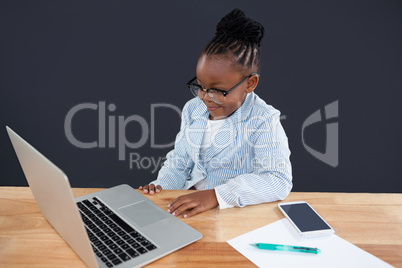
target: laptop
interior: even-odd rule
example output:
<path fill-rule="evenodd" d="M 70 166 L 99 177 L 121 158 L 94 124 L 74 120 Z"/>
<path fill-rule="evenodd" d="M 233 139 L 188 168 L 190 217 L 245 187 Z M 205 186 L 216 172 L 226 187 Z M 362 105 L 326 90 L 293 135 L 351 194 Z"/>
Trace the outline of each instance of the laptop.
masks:
<path fill-rule="evenodd" d="M 134 267 L 143 266 L 202 238 L 202 234 L 197 231 L 179 219 L 160 208 L 142 194 L 128 185 L 121 185 L 80 197 L 74 198 L 68 178 L 60 169 L 46 158 L 11 129 L 6 127 L 13 146 L 40 211 L 45 217 L 88 267 Z"/>

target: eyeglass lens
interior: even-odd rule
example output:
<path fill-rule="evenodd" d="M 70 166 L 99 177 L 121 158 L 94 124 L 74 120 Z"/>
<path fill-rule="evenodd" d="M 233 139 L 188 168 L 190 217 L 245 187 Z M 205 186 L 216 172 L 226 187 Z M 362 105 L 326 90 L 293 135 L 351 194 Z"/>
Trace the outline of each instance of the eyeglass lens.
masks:
<path fill-rule="evenodd" d="M 224 98 L 225 98 L 222 93 L 212 89 L 209 89 L 208 92 L 204 91 L 201 86 L 194 85 L 190 85 L 191 93 L 192 91 L 193 95 L 198 97 L 202 100 L 205 96 L 207 93 L 211 99 L 216 103 L 218 104 L 222 104 L 224 102 Z"/>

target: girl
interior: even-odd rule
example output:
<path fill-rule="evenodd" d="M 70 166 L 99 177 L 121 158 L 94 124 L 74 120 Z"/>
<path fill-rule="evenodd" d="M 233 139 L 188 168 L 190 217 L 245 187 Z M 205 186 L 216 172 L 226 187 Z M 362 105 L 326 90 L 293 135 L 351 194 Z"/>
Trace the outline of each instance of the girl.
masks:
<path fill-rule="evenodd" d="M 219 21 L 214 38 L 203 48 L 196 67 L 196 76 L 186 84 L 195 97 L 186 103 L 183 109 L 181 127 L 175 141 L 175 148 L 167 154 L 167 159 L 159 172 L 157 180 L 138 188 L 146 194 L 158 193 L 163 189 L 196 189 L 200 191 L 178 197 L 169 204 L 168 212 L 176 216 L 184 213 L 185 218 L 218 206 L 222 209 L 236 206 L 241 207 L 254 204 L 283 200 L 289 193 L 292 187 L 292 179 L 288 140 L 279 120 L 280 112 L 267 104 L 254 93 L 259 81 L 260 59 L 260 45 L 265 31 L 261 24 L 249 18 L 239 9 L 235 9 Z"/>

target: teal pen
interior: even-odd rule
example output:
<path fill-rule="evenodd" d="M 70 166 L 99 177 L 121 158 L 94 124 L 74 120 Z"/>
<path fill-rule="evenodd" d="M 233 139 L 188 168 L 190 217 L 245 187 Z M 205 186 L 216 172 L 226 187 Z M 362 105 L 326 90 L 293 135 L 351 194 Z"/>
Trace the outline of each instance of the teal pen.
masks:
<path fill-rule="evenodd" d="M 294 246 L 286 245 L 272 244 L 258 243 L 254 243 L 256 244 L 251 244 L 249 245 L 260 249 L 272 250 L 289 251 L 297 252 L 312 253 L 317 254 L 321 252 L 321 250 L 317 248 L 306 247 L 302 246 Z"/>

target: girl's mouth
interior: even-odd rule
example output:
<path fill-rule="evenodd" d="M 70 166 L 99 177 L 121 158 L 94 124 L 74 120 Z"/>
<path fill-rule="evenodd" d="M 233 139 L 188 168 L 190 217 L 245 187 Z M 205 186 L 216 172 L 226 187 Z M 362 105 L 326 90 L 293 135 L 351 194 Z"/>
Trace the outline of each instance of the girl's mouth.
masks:
<path fill-rule="evenodd" d="M 210 111 L 214 111 L 220 107 L 213 107 L 207 106 L 207 109 Z"/>

